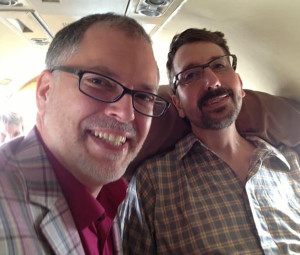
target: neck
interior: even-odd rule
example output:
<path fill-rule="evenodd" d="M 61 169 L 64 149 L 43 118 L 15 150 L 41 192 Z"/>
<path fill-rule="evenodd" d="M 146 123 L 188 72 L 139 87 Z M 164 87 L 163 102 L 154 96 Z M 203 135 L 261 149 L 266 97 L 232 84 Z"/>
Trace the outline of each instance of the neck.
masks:
<path fill-rule="evenodd" d="M 232 124 L 230 127 L 219 130 L 193 130 L 194 134 L 211 150 L 216 154 L 225 162 L 229 165 L 241 182 L 245 184 L 247 178 L 250 162 L 255 146 L 240 135 L 237 130 L 235 124 Z"/>
<path fill-rule="evenodd" d="M 232 125 L 226 128 L 218 130 L 200 129 L 193 129 L 194 134 L 196 135 L 198 139 L 210 149 L 216 153 L 219 154 L 219 153 L 224 154 L 222 153 L 231 154 L 235 154 L 239 147 L 245 143 L 248 143 L 238 132 L 234 123 Z"/>

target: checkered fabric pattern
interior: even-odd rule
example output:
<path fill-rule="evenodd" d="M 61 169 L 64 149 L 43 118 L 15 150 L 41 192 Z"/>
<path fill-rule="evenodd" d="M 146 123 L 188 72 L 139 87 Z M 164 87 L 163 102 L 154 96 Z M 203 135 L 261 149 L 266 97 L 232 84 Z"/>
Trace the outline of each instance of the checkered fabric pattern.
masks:
<path fill-rule="evenodd" d="M 127 197 L 120 209 L 120 219 L 124 250 L 124 254 L 198 254 L 241 254 L 245 255 L 266 254 L 300 254 L 300 180 L 299 156 L 293 151 L 285 147 L 276 149 L 259 138 L 247 137 L 255 142 L 257 147 L 252 158 L 246 185 L 242 184 L 231 168 L 214 153 L 205 147 L 193 134 L 189 134 L 178 143 L 173 151 L 149 160 L 138 169 L 129 186 Z"/>
<path fill-rule="evenodd" d="M 40 142 L 39 141 L 33 129 L 26 138 L 20 137 L 0 147 L 0 255 L 23 255 L 27 254 L 34 255 L 54 254 L 61 255 L 83 255 L 84 252 L 82 244 L 67 202 L 64 197 L 52 167 L 49 162 Z"/>

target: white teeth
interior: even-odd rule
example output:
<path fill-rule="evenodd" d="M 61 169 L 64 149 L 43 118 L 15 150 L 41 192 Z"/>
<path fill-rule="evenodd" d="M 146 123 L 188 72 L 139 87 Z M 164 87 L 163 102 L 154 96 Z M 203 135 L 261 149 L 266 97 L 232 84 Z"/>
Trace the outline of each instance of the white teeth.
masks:
<path fill-rule="evenodd" d="M 213 98 L 209 100 L 208 99 L 208 104 L 212 104 L 220 102 L 221 100 L 227 96 L 228 95 L 223 95 L 221 96 L 220 96 Z"/>
<path fill-rule="evenodd" d="M 215 98 L 211 100 L 211 103 L 216 103 L 220 102 L 222 98 Z"/>
<path fill-rule="evenodd" d="M 102 132 L 99 132 L 95 131 L 91 133 L 94 135 L 94 136 L 106 141 L 107 142 L 113 145 L 118 146 L 119 146 L 125 143 L 126 141 L 126 137 L 122 136 L 115 135 Z"/>

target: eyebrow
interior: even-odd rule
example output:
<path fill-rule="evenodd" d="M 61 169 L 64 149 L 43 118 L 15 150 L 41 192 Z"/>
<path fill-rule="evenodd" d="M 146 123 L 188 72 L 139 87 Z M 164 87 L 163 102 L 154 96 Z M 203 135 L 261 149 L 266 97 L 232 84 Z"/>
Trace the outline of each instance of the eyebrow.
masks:
<path fill-rule="evenodd" d="M 114 79 L 118 80 L 118 76 L 117 73 L 113 72 L 109 67 L 105 66 L 95 66 L 97 67 L 92 67 L 84 69 L 84 70 L 93 72 L 109 76 L 113 78 Z"/>
<path fill-rule="evenodd" d="M 223 56 L 225 55 L 220 55 L 218 56 L 212 56 L 209 60 L 204 63 L 200 64 L 197 62 L 198 63 L 194 62 L 190 63 L 183 68 L 182 71 L 178 72 L 179 73 L 183 72 L 190 69 L 203 65 L 207 64 L 208 63 L 213 60 Z"/>
<path fill-rule="evenodd" d="M 95 67 L 92 67 L 87 69 L 86 71 L 89 71 L 105 75 L 110 77 L 125 86 L 120 80 L 120 76 L 115 72 L 110 69 L 109 67 L 105 66 L 99 66 Z M 152 84 L 143 83 L 138 85 L 140 85 L 140 88 L 138 89 L 134 88 L 134 90 L 147 92 L 155 94 L 157 94 L 158 88 L 158 87 L 154 86 L 157 84 L 150 85 Z"/>
<path fill-rule="evenodd" d="M 142 89 L 141 87 L 141 89 L 136 89 L 139 91 L 143 91 L 155 94 L 157 94 L 158 90 L 158 88 L 159 84 L 157 87 L 155 85 L 145 84 L 141 84 Z"/>

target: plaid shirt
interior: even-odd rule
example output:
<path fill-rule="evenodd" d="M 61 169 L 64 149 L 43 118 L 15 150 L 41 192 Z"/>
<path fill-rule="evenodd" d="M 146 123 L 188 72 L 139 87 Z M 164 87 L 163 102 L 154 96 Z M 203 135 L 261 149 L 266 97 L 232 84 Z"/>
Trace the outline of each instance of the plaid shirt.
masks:
<path fill-rule="evenodd" d="M 285 147 L 276 149 L 259 138 L 247 137 L 255 142 L 256 146 L 250 165 L 247 181 L 245 187 L 239 180 L 230 167 L 215 154 L 204 146 L 193 134 L 189 134 L 179 142 L 174 150 L 165 155 L 159 156 L 147 161 L 137 172 L 130 183 L 126 199 L 120 209 L 120 219 L 124 248 L 124 254 L 190 254 L 279 254 L 300 254 L 300 180 L 299 157 L 296 153 Z"/>

